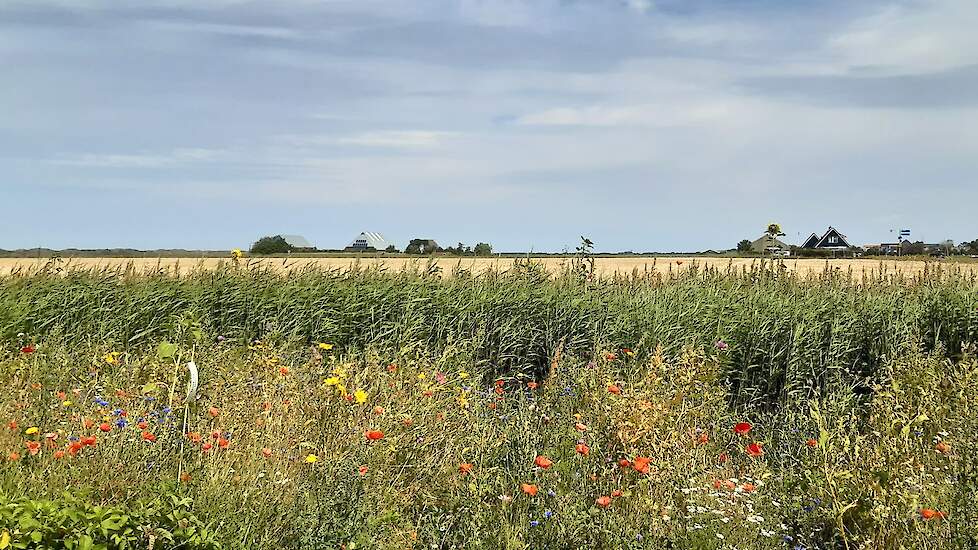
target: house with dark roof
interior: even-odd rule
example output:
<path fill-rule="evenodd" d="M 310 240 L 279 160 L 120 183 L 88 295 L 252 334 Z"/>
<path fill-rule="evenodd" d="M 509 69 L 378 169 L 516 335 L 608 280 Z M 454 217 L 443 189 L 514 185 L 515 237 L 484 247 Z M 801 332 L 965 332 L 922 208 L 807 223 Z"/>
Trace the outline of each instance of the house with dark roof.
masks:
<path fill-rule="evenodd" d="M 762 254 L 783 255 L 790 255 L 790 246 L 769 234 L 766 234 L 751 243 L 751 252 Z"/>
<path fill-rule="evenodd" d="M 808 238 L 802 246 L 802 248 L 807 249 L 836 250 L 845 250 L 853 247 L 848 241 L 846 236 L 836 229 L 830 226 L 826 232 L 820 238 L 814 233 Z"/>

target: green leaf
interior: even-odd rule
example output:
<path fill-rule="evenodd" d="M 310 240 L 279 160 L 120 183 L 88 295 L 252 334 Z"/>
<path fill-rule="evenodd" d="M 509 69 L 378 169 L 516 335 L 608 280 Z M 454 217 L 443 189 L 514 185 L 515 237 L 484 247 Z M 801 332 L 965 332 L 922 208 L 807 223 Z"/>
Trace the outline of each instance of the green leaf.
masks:
<path fill-rule="evenodd" d="M 177 346 L 178 345 L 165 341 L 160 343 L 157 349 L 157 354 L 158 358 L 163 359 L 171 359 L 176 356 Z"/>
<path fill-rule="evenodd" d="M 93 540 L 89 535 L 85 534 L 80 537 L 79 540 L 78 550 L 92 550 L 93 544 Z"/>

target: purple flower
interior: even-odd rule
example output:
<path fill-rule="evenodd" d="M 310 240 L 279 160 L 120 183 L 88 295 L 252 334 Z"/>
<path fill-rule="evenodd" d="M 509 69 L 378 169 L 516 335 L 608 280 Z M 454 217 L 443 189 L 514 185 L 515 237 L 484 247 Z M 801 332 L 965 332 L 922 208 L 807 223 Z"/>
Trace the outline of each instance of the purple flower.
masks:
<path fill-rule="evenodd" d="M 715 344 L 716 348 L 721 351 L 724 351 L 728 350 L 729 346 L 724 340 L 720 339 Z"/>

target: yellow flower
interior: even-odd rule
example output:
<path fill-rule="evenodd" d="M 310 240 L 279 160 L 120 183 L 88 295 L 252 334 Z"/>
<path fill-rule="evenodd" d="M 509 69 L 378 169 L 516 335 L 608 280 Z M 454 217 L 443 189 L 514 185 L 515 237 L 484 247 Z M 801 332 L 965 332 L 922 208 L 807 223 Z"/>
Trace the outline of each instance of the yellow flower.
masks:
<path fill-rule="evenodd" d="M 465 371 L 462 371 L 458 373 L 459 377 L 459 378 L 464 379 L 468 378 L 470 374 Z"/>
<path fill-rule="evenodd" d="M 342 378 L 346 376 L 346 371 L 343 367 L 337 367 L 333 369 L 333 374 L 338 377 Z"/>
<path fill-rule="evenodd" d="M 418 375 L 418 379 L 421 380 L 427 379 L 426 378 L 426 374 L 424 373 L 419 373 Z"/>
<path fill-rule="evenodd" d="M 103 356 L 103 360 L 108 364 L 113 365 L 117 365 L 121 363 L 119 359 L 120 353 L 118 352 L 111 352 Z"/>
<path fill-rule="evenodd" d="M 25 432 L 26 435 L 34 435 L 39 433 L 39 428 L 37 427 L 29 427 Z"/>
<path fill-rule="evenodd" d="M 68 400 L 62 402 L 63 406 L 68 407 L 69 407 L 73 404 L 72 401 Z"/>
<path fill-rule="evenodd" d="M 243 252 L 239 249 L 233 249 L 231 252 L 231 256 L 235 259 L 239 259 L 243 257 Z"/>
<path fill-rule="evenodd" d="M 469 403 L 466 397 L 464 391 L 459 397 L 459 403 L 462 408 L 468 408 Z"/>
<path fill-rule="evenodd" d="M 359 389 L 354 392 L 354 398 L 356 403 L 361 404 L 365 403 L 367 401 L 368 393 L 361 389 Z"/>
<path fill-rule="evenodd" d="M 338 377 L 334 376 L 330 377 L 325 380 L 325 384 L 328 386 L 335 386 L 340 384 L 340 380 Z"/>
<path fill-rule="evenodd" d="M 305 463 L 310 464 L 316 463 L 318 461 L 318 457 L 317 456 L 313 454 L 309 454 L 304 458 Z"/>
<path fill-rule="evenodd" d="M 333 344 L 325 343 L 318 343 L 318 348 L 322 350 L 328 351 L 332 349 L 333 348 Z"/>

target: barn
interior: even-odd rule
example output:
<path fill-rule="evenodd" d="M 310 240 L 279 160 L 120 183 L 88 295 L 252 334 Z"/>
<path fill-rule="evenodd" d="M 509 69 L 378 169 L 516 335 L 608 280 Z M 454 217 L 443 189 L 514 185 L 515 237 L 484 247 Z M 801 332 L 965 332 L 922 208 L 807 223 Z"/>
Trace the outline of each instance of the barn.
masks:
<path fill-rule="evenodd" d="M 362 232 L 343 250 L 352 252 L 363 251 L 385 251 L 390 245 L 381 233 L 374 232 Z"/>

